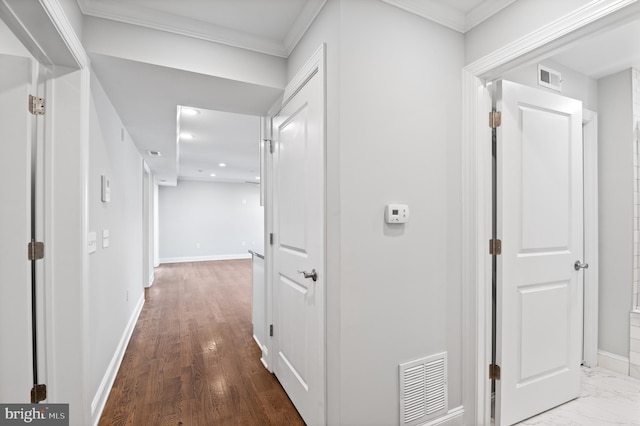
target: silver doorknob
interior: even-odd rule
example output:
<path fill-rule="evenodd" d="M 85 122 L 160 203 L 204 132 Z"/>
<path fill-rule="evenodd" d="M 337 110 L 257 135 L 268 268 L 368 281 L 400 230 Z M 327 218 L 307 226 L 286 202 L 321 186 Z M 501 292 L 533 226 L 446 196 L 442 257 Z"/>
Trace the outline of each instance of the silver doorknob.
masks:
<path fill-rule="evenodd" d="M 311 278 L 314 282 L 317 281 L 317 277 L 318 277 L 317 273 L 315 269 L 311 269 L 313 270 L 310 272 L 302 271 L 298 270 L 297 272 L 304 275 L 304 278 Z"/>
<path fill-rule="evenodd" d="M 578 259 L 574 264 L 574 268 L 577 272 L 578 271 L 581 269 L 588 269 L 589 265 L 590 264 L 580 262 Z"/>

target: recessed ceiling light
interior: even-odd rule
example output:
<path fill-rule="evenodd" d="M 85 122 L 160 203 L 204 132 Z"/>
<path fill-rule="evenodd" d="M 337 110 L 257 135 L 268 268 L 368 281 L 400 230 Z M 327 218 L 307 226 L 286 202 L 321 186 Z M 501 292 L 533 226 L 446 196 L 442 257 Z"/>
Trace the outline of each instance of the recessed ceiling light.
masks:
<path fill-rule="evenodd" d="M 213 172 L 212 174 L 211 172 L 210 177 L 215 177 L 216 176 Z"/>
<path fill-rule="evenodd" d="M 184 133 L 180 133 L 180 138 L 183 139 L 190 140 L 194 138 L 194 136 L 193 135 L 189 133 L 186 133 L 182 132 Z"/>
<path fill-rule="evenodd" d="M 157 151 L 149 150 L 147 152 L 149 156 L 156 157 L 158 157 L 162 155 L 161 152 Z"/>
<path fill-rule="evenodd" d="M 224 163 L 219 163 L 219 167 L 226 167 L 226 164 Z"/>
<path fill-rule="evenodd" d="M 197 110 L 192 108 L 182 108 L 182 110 L 181 110 L 183 114 L 192 116 L 196 115 L 200 113 L 201 112 Z"/>
<path fill-rule="evenodd" d="M 256 179 L 259 180 L 260 180 L 260 176 L 257 176 Z"/>

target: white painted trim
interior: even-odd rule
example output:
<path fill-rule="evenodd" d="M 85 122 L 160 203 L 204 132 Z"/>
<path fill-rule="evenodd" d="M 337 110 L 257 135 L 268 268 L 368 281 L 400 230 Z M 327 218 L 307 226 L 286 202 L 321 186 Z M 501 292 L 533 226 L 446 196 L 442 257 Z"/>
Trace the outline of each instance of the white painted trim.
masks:
<path fill-rule="evenodd" d="M 469 346 L 464 349 L 463 388 L 468 384 L 474 387 L 472 392 L 463 392 L 463 403 L 466 408 L 465 424 L 491 425 L 490 410 L 491 392 L 487 390 L 489 381 L 486 371 L 489 361 L 486 350 L 487 342 L 491 342 L 491 299 L 485 297 L 491 286 L 490 270 L 492 262 L 486 252 L 486 243 L 492 234 L 487 224 L 491 217 L 487 212 L 487 206 L 490 202 L 491 192 L 487 190 L 487 179 L 491 177 L 484 160 L 491 155 L 491 144 L 486 143 L 486 127 L 478 124 L 486 121 L 487 108 L 482 93 L 484 80 L 496 78 L 509 69 L 566 45 L 580 37 L 590 35 L 597 31 L 635 17 L 639 9 L 637 0 L 594 0 L 577 11 L 466 66 L 463 70 L 463 166 L 463 212 L 462 235 L 463 239 L 462 268 L 464 280 L 463 300 L 470 314 L 463 317 L 463 341 Z M 631 4 L 631 8 L 620 10 Z"/>
<path fill-rule="evenodd" d="M 406 11 L 437 23 L 464 34 L 466 26 L 464 13 L 449 6 L 445 2 L 430 0 L 380 0 Z"/>
<path fill-rule="evenodd" d="M 473 28 L 516 1 L 517 0 L 484 0 L 471 10 L 466 13 L 464 31 L 466 32 Z"/>
<path fill-rule="evenodd" d="M 464 410 L 463 406 L 459 406 L 455 408 L 450 410 L 449 410 L 447 414 L 436 419 L 420 425 L 421 426 L 464 426 Z"/>
<path fill-rule="evenodd" d="M 286 36 L 284 40 L 284 57 L 288 58 L 291 53 L 303 37 L 325 5 L 328 0 L 309 0 Z"/>
<path fill-rule="evenodd" d="M 301 69 L 286 86 L 283 95 L 279 110 L 283 108 L 289 101 L 304 85 L 309 79 L 318 72 L 322 72 L 323 70 L 325 53 L 325 44 L 323 43 L 313 54 Z"/>
<path fill-rule="evenodd" d="M 148 288 L 152 286 L 154 282 L 155 278 L 154 270 L 152 270 L 150 276 L 149 275 L 149 280 L 146 286 L 146 288 Z"/>
<path fill-rule="evenodd" d="M 178 257 L 160 258 L 160 264 L 175 263 L 195 262 L 208 261 L 232 260 L 243 259 L 251 259 L 252 255 L 248 253 L 244 254 L 215 255 L 203 256 L 196 256 Z"/>
<path fill-rule="evenodd" d="M 91 417 L 93 425 L 97 425 L 115 380 L 126 351 L 126 349 L 134 330 L 145 301 L 143 293 L 137 303 L 118 344 L 115 352 L 109 364 L 91 404 Z"/>
<path fill-rule="evenodd" d="M 598 304 L 599 296 L 598 221 L 598 136 L 597 115 L 594 111 L 583 110 L 583 130 L 584 198 L 584 227 L 585 231 L 584 246 L 584 262 L 589 263 L 589 268 L 584 271 L 584 325 L 583 357 L 586 366 L 593 367 L 598 366 Z"/>
<path fill-rule="evenodd" d="M 271 39 L 254 35 L 194 19 L 178 16 L 160 11 L 123 2 L 116 3 L 91 0 L 77 0 L 83 14 L 100 18 L 112 20 L 212 42 L 279 57 L 287 58 L 325 5 L 326 0 L 309 0 L 283 40 Z"/>
<path fill-rule="evenodd" d="M 629 371 L 630 365 L 629 358 L 621 356 L 604 351 L 598 351 L 598 366 L 602 368 L 614 371 L 625 375 L 629 375 Z"/>
<path fill-rule="evenodd" d="M 66 16 L 63 8 L 59 0 L 39 0 L 45 10 L 51 21 L 65 43 L 69 51 L 72 55 L 80 68 L 84 68 L 89 66 L 89 58 L 78 36 L 75 32 L 70 22 Z"/>
<path fill-rule="evenodd" d="M 508 6 L 516 0 L 484 0 L 466 13 L 451 6 L 446 2 L 434 0 L 380 0 L 416 15 L 432 21 L 464 34 L 471 29 Z"/>
<path fill-rule="evenodd" d="M 528 59 L 525 55 L 532 54 L 539 55 L 543 52 L 536 52 L 536 50 L 545 46 L 558 47 L 551 43 L 558 41 L 565 44 L 569 41 L 562 38 L 610 14 L 638 1 L 636 0 L 595 0 L 567 15 L 479 59 L 465 67 L 471 74 L 488 79 L 495 79 L 507 69 L 512 68 Z"/>

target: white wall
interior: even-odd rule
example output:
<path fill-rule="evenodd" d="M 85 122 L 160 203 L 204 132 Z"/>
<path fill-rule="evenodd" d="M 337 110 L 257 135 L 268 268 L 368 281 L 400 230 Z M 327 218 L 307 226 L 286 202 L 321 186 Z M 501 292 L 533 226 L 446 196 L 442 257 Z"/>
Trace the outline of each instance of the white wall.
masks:
<path fill-rule="evenodd" d="M 464 48 L 461 34 L 382 2 L 364 0 L 330 1 L 290 59 L 290 78 L 323 40 L 327 42 L 328 84 L 327 149 L 328 206 L 327 290 L 328 424 L 359 425 L 397 425 L 399 413 L 398 364 L 445 350 L 449 356 L 449 405 L 454 408 L 462 404 L 461 363 L 461 333 L 460 220 L 461 72 Z M 392 227 L 384 224 L 383 207 L 390 202 L 408 203 L 411 209 L 411 221 L 406 225 Z"/>
<path fill-rule="evenodd" d="M 625 358 L 629 356 L 629 312 L 631 308 L 633 259 L 633 152 L 634 132 L 631 70 L 627 70 L 599 80 L 598 84 L 599 108 L 598 127 L 599 149 L 599 252 L 600 267 L 599 316 L 599 349 Z"/>
<path fill-rule="evenodd" d="M 549 59 L 538 62 L 541 64 L 561 73 L 562 77 L 562 91 L 558 92 L 552 89 L 538 85 L 538 63 L 533 64 L 516 69 L 505 74 L 503 78 L 524 85 L 553 93 L 557 93 L 570 98 L 581 100 L 583 103 L 583 108 L 596 112 L 598 111 L 598 85 L 597 80 L 591 78 L 557 62 Z"/>
<path fill-rule="evenodd" d="M 159 229 L 160 263 L 231 258 L 249 258 L 248 249 L 264 253 L 263 220 L 263 209 L 260 205 L 260 193 L 258 185 L 242 183 L 226 183 L 184 180 L 179 180 L 177 187 L 163 186 L 159 187 Z"/>
<path fill-rule="evenodd" d="M 89 211 L 89 231 L 97 232 L 98 240 L 97 251 L 89 256 L 89 334 L 89 396 L 95 400 L 110 389 L 103 389 L 103 382 L 114 371 L 109 371 L 110 365 L 129 324 L 136 316 L 143 300 L 143 246 L 142 242 L 143 192 L 143 160 L 126 131 L 121 141 L 122 123 L 96 77 L 91 77 L 91 88 L 88 207 Z M 101 175 L 107 175 L 111 182 L 111 201 L 107 203 L 101 201 Z M 102 230 L 109 230 L 109 247 L 102 248 Z"/>

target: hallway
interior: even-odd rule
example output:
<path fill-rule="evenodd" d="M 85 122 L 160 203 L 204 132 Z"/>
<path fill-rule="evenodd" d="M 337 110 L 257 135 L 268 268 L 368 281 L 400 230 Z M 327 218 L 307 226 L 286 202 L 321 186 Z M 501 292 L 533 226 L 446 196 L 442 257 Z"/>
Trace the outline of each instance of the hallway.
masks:
<path fill-rule="evenodd" d="M 266 370 L 260 361 L 260 352 L 252 336 L 251 309 L 251 260 L 231 260 L 193 263 L 166 264 L 158 268 L 154 285 L 145 291 L 146 301 L 128 347 L 99 424 L 104 426 L 121 425 L 299 425 L 304 424 L 275 377 Z"/>

